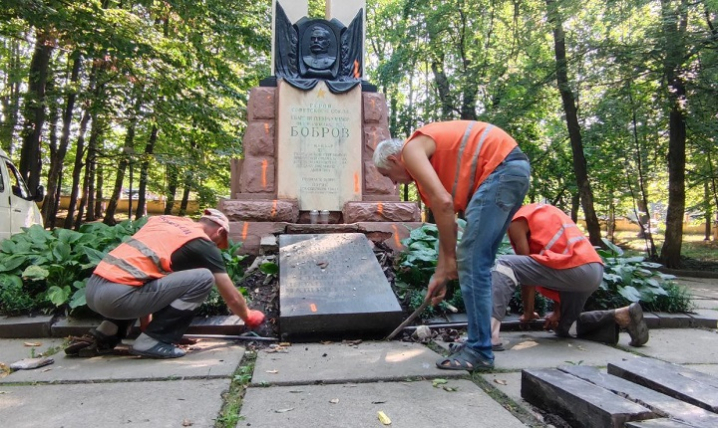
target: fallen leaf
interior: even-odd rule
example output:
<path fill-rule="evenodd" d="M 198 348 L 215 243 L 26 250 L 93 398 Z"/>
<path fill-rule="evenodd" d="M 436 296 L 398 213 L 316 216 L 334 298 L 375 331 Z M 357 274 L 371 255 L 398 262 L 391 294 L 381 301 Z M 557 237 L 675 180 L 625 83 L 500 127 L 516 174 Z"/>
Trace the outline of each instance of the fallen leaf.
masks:
<path fill-rule="evenodd" d="M 586 351 L 587 350 L 583 347 L 579 345 L 577 345 L 577 348 L 582 351 Z"/>
<path fill-rule="evenodd" d="M 194 423 L 187 419 L 184 419 L 182 423 L 182 426 L 186 427 L 190 426 L 194 425 L 192 424 Z"/>
<path fill-rule="evenodd" d="M 294 410 L 294 408 L 287 408 L 285 409 L 281 409 L 275 410 L 275 413 L 284 413 L 288 412 L 292 410 Z"/>
<path fill-rule="evenodd" d="M 370 403 L 375 404 L 381 404 L 386 403 L 386 400 L 382 401 L 373 401 Z"/>
<path fill-rule="evenodd" d="M 507 385 L 507 381 L 502 379 L 494 379 L 494 382 L 501 385 Z"/>
<path fill-rule="evenodd" d="M 278 370 L 274 369 L 276 370 L 268 370 L 265 372 L 272 374 L 277 374 L 278 372 Z"/>
<path fill-rule="evenodd" d="M 24 346 L 27 347 L 37 347 L 42 346 L 42 343 L 40 342 L 24 342 Z"/>
<path fill-rule="evenodd" d="M 391 423 L 391 421 L 389 417 L 382 411 L 378 411 L 378 418 L 380 422 L 384 425 L 390 425 Z"/>
<path fill-rule="evenodd" d="M 0 394 L 9 394 L 12 392 L 6 391 L 0 391 Z"/>
<path fill-rule="evenodd" d="M 318 262 L 317 265 L 318 266 L 322 269 L 324 269 L 328 266 L 329 262 L 325 261 L 320 261 L 322 262 Z"/>
<path fill-rule="evenodd" d="M 339 401 L 339 399 L 337 398 L 335 398 L 328 401 L 333 404 L 337 404 Z"/>
<path fill-rule="evenodd" d="M 455 387 L 443 386 L 442 389 L 449 392 L 455 392 L 459 389 Z"/>
<path fill-rule="evenodd" d="M 292 346 L 291 345 L 291 343 L 289 342 L 281 342 L 277 345 L 284 347 Z"/>
<path fill-rule="evenodd" d="M 520 343 L 516 345 L 511 349 L 514 350 L 521 350 L 531 348 L 539 345 L 538 344 L 538 343 L 532 340 L 528 340 Z"/>
<path fill-rule="evenodd" d="M 439 379 L 434 379 L 432 383 L 433 387 L 437 387 L 440 385 L 448 383 L 449 382 L 445 379 L 437 378 Z"/>
<path fill-rule="evenodd" d="M 305 391 L 301 390 L 291 390 L 288 392 L 293 393 L 302 393 Z"/>

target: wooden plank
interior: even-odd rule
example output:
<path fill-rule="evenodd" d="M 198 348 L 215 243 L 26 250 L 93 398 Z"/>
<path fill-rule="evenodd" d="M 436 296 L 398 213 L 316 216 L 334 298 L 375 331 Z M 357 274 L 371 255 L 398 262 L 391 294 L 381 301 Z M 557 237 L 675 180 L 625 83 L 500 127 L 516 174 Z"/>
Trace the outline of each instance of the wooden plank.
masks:
<path fill-rule="evenodd" d="M 718 386 L 716 379 L 708 374 L 695 371 L 686 367 L 649 358 L 636 358 L 608 364 L 607 370 L 609 374 L 615 375 L 678 399 L 684 401 L 715 413 L 718 412 Z"/>
<path fill-rule="evenodd" d="M 531 404 L 562 417 L 574 427 L 587 428 L 606 428 L 610 427 L 623 428 L 625 423 L 629 421 L 650 419 L 657 416 L 649 409 L 620 397 L 607 390 L 556 369 L 522 370 L 521 396 Z"/>
<path fill-rule="evenodd" d="M 641 404 L 657 414 L 677 421 L 686 423 L 693 427 L 708 428 L 718 427 L 718 415 L 693 405 L 613 375 L 602 372 L 596 368 L 587 366 L 565 366 L 557 368 L 561 371 L 570 374 L 615 393 L 631 401 Z"/>

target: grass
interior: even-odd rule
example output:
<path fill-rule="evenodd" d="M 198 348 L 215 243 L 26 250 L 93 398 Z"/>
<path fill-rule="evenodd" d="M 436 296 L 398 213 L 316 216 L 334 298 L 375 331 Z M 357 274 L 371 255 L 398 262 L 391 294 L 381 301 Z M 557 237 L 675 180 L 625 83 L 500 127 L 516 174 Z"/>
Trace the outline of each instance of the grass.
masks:
<path fill-rule="evenodd" d="M 255 351 L 254 353 L 246 353 L 244 358 L 235 372 L 228 392 L 223 395 L 223 399 L 224 403 L 216 420 L 214 428 L 235 428 L 241 419 L 240 413 L 242 405 L 242 401 L 248 385 L 251 380 L 257 355 Z"/>
<path fill-rule="evenodd" d="M 718 263 L 718 241 L 715 240 L 705 241 L 703 234 L 684 234 L 683 237 L 681 253 L 683 257 L 689 258 L 701 262 Z M 639 255 L 646 256 L 646 249 L 647 241 L 641 238 L 637 238 L 636 232 L 630 231 L 621 231 L 616 233 L 615 238 L 615 243 L 625 250 L 630 255 Z M 664 241 L 664 235 L 660 234 L 654 234 L 654 241 L 658 254 Z"/>

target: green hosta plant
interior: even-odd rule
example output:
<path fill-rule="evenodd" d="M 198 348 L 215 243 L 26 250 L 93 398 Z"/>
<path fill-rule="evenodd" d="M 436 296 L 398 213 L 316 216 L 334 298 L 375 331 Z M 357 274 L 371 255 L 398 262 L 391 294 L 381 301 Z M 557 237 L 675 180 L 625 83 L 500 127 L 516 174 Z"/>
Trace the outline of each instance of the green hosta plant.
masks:
<path fill-rule="evenodd" d="M 664 274 L 656 270 L 661 264 L 649 262 L 642 257 L 623 257 L 623 251 L 608 240 L 602 239 L 607 248 L 597 250 L 605 262 L 603 280 L 599 288 L 589 299 L 586 305 L 586 309 L 607 309 L 620 307 L 635 302 L 639 302 L 650 310 L 677 312 L 686 312 L 691 310 L 690 296 L 687 291 L 674 283 L 675 276 Z"/>

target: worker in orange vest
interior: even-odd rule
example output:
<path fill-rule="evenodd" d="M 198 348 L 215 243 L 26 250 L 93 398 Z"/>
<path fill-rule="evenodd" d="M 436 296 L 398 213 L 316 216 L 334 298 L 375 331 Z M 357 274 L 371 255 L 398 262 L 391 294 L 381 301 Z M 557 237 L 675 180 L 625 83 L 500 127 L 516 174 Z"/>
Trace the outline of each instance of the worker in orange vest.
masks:
<path fill-rule="evenodd" d="M 512 217 L 519 208 L 529 188 L 530 168 L 528 158 L 519 148 L 515 140 L 501 129 L 491 124 L 477 121 L 450 121 L 429 124 L 418 129 L 406 140 L 386 140 L 377 145 L 373 158 L 377 170 L 395 183 L 415 183 L 424 202 L 433 212 L 439 234 L 439 251 L 436 269 L 428 286 L 427 295 L 435 305 L 445 297 L 447 281 L 458 278 L 468 317 L 468 338 L 465 344 L 450 355 L 437 361 L 437 368 L 452 370 L 489 370 L 493 368 L 494 357 L 491 345 L 491 268 L 500 244 Z M 465 215 L 467 226 L 457 250 L 456 215 L 459 211 Z"/>
<path fill-rule="evenodd" d="M 498 337 L 501 322 L 506 314 L 506 308 L 517 286 L 521 286 L 523 313 L 520 318 L 521 322 L 527 323 L 540 317 L 534 310 L 535 290 L 554 301 L 553 312 L 546 316 L 544 328 L 553 330 L 558 337 L 570 337 L 569 330 L 572 324 L 577 321 L 577 337 L 613 344 L 617 344 L 620 327 L 627 329 L 631 337 L 631 346 L 641 346 L 648 341 L 649 335 L 640 304 L 634 303 L 625 307 L 613 310 L 582 312 L 585 302 L 601 283 L 604 269 L 602 259 L 572 219 L 556 207 L 546 204 L 529 204 L 521 208 L 515 215 L 508 229 L 508 235 L 516 255 L 505 255 L 498 258 L 492 273 L 493 292 L 492 343 L 495 350 L 502 350 L 503 346 Z"/>
<path fill-rule="evenodd" d="M 215 283 L 220 294 L 233 313 L 240 317 L 248 328 L 256 328 L 264 321 L 264 313 L 249 309 L 244 298 L 234 285 L 226 270 L 220 249 L 228 249 L 229 219 L 217 209 L 207 209 L 197 222 L 187 218 L 164 215 L 153 217 L 131 238 L 106 255 L 96 268 L 86 287 L 87 305 L 106 319 L 88 335 L 73 341 L 64 351 L 71 356 L 92 356 L 110 352 L 125 336 L 129 327 L 140 317 L 143 330 L 130 349 L 130 353 L 148 358 L 176 358 L 185 355 L 185 351 L 176 346 L 189 326 L 198 308 L 206 299 Z"/>

